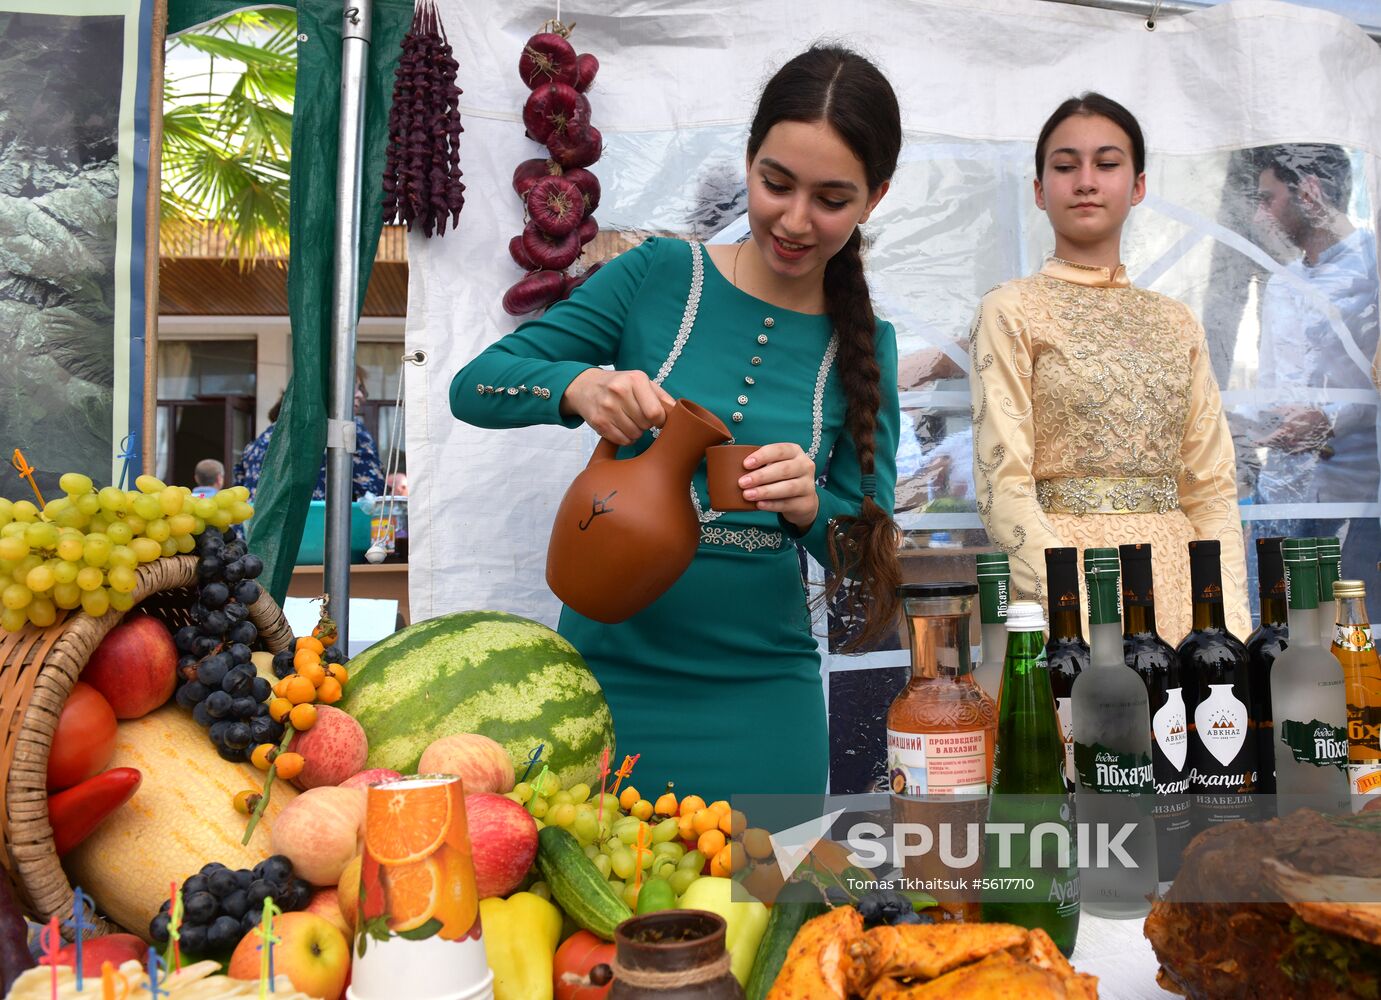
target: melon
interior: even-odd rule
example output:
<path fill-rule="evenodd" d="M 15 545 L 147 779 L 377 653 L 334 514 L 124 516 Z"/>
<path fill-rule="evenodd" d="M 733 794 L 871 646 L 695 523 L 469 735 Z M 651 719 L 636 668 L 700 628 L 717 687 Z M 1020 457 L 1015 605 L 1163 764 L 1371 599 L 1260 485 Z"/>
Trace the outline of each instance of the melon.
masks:
<path fill-rule="evenodd" d="M 248 818 L 234 811 L 233 798 L 238 791 L 261 788 L 265 776 L 250 765 L 227 762 L 218 756 L 206 733 L 185 710 L 172 703 L 141 718 L 119 722 L 112 767 L 135 767 L 144 777 L 136 794 L 62 860 L 73 885 L 80 885 L 101 911 L 123 927 L 147 939 L 150 921 L 169 894 L 170 882 L 181 882 L 209 862 L 221 862 L 231 869 L 250 868 L 272 853 L 270 830 L 274 818 L 300 793 L 287 782 L 274 782 L 269 803 L 248 847 L 241 844 Z"/>
<path fill-rule="evenodd" d="M 480 733 L 503 745 L 521 778 L 533 749 L 545 743 L 542 758 L 566 788 L 579 782 L 595 785 L 602 751 L 607 745 L 611 760 L 615 760 L 613 719 L 601 688 L 575 648 L 553 630 L 537 622 L 501 611 L 457 612 L 416 623 L 370 647 L 351 660 L 344 698 L 337 706 L 355 717 L 365 731 L 369 745 L 368 768 L 388 768 L 406 774 L 414 773 L 424 750 L 438 738 L 464 733 Z"/>

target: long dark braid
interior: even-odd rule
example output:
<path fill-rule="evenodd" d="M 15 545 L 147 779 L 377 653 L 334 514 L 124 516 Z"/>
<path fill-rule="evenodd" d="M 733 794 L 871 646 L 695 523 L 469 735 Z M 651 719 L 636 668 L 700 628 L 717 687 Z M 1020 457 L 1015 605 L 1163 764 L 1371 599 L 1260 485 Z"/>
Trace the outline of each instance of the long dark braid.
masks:
<path fill-rule="evenodd" d="M 875 500 L 875 433 L 883 386 L 876 351 L 875 319 L 862 260 L 862 232 L 857 227 L 846 244 L 826 265 L 823 282 L 827 311 L 839 343 L 836 365 L 846 396 L 846 427 L 854 443 L 862 477 L 863 499 L 858 517 L 837 520 L 828 536 L 832 574 L 823 598 L 828 604 L 843 594 L 845 618 L 861 618 L 864 626 L 843 645 L 844 652 L 870 647 L 894 629 L 898 604 L 896 592 L 901 576 L 897 553 L 899 533 L 890 515 Z M 749 134 L 748 155 L 754 157 L 772 126 L 781 121 L 827 122 L 863 163 L 870 192 L 876 192 L 894 173 L 901 146 L 900 116 L 895 94 L 885 77 L 867 59 L 837 46 L 816 46 L 785 64 L 765 87 Z"/>

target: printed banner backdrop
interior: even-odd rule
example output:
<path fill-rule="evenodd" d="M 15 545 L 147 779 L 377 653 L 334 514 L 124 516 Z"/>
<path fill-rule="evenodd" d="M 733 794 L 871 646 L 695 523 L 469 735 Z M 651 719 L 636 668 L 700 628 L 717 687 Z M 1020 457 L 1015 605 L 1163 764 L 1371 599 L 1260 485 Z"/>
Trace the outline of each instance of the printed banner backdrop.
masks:
<path fill-rule="evenodd" d="M 911 426 L 899 449 L 898 518 L 906 530 L 907 579 L 972 577 L 972 554 L 988 545 L 973 502 L 967 336 L 979 297 L 997 283 L 1035 271 L 1054 244 L 1047 222 L 1032 202 L 1033 140 L 1046 116 L 1067 96 L 1096 88 L 1137 113 L 1149 144 L 1148 198 L 1132 215 L 1123 250 L 1134 283 L 1180 298 L 1202 316 L 1238 446 L 1242 514 L 1250 533 L 1341 534 L 1353 561 L 1376 577 L 1377 459 L 1377 392 L 1370 373 L 1377 346 L 1377 201 L 1381 154 L 1381 49 L 1353 25 L 1331 14 L 1268 0 L 1243 0 L 1145 28 L 1138 16 L 1030 0 L 869 0 L 848 6 L 813 0 L 697 4 L 616 0 L 561 8 L 578 51 L 595 52 L 602 65 L 590 97 L 606 150 L 594 169 L 604 188 L 598 216 L 607 238 L 635 243 L 649 233 L 732 240 L 744 232 L 744 141 L 756 94 L 776 66 L 817 39 L 839 40 L 868 54 L 888 73 L 901 99 L 907 142 L 893 186 L 868 226 L 870 278 L 879 312 L 898 328 L 903 412 Z M 500 308 L 500 296 L 521 275 L 504 250 L 524 218 L 509 181 L 515 164 L 541 152 L 524 134 L 519 113 L 527 93 L 515 71 L 522 43 L 554 9 L 519 1 L 504 14 L 445 0 L 439 5 L 462 70 L 466 204 L 459 231 L 436 241 L 412 237 L 408 349 L 427 352 L 426 365 L 407 374 L 412 609 L 416 620 L 460 609 L 498 608 L 556 623 L 558 605 L 543 583 L 546 545 L 555 505 L 594 447 L 589 432 L 550 427 L 490 432 L 459 424 L 448 413 L 447 389 L 457 368 L 516 324 Z M 1260 207 L 1258 147 L 1303 142 L 1338 146 L 1349 175 L 1341 203 L 1351 228 L 1335 284 L 1316 283 L 1299 266 L 1300 251 Z M 907 655 L 897 648 L 847 658 L 826 653 L 822 679 L 831 708 L 834 792 L 871 788 L 881 766 L 882 714 L 906 675 Z M 1266 444 L 1295 409 L 1324 410 L 1338 432 L 1328 442 L 1294 452 Z"/>
<path fill-rule="evenodd" d="M 5 458 L 0 494 L 20 499 L 28 492 L 8 468 L 11 452 L 19 447 L 33 466 L 50 476 L 78 469 L 105 483 L 118 479 L 124 465 L 119 453 L 128 446 L 131 479 L 140 472 L 144 378 L 146 200 L 148 191 L 150 49 L 154 0 L 0 0 L 0 200 L 0 381 L 0 451 Z"/>

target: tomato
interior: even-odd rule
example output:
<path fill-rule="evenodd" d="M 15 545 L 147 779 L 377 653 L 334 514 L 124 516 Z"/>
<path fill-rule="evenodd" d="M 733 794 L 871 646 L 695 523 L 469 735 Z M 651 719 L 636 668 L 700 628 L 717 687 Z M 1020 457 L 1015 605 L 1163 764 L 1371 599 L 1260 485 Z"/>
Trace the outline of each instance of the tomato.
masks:
<path fill-rule="evenodd" d="M 71 787 L 97 774 L 106 768 L 114 755 L 117 731 L 116 716 L 109 702 L 91 685 L 79 681 L 74 686 L 60 714 L 49 756 L 47 774 L 47 787 L 49 791 Z"/>
<path fill-rule="evenodd" d="M 612 985 L 608 980 L 601 986 L 590 985 L 590 971 L 596 966 L 612 967 L 615 953 L 615 946 L 600 939 L 590 932 L 582 930 L 577 932 L 559 946 L 554 959 L 554 1000 L 604 1000 Z"/>

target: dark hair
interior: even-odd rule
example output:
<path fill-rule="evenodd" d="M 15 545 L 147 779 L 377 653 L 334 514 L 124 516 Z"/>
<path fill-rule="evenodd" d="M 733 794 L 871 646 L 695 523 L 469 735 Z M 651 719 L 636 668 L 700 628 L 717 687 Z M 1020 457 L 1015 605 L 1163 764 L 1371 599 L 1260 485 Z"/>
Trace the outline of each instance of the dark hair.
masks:
<path fill-rule="evenodd" d="M 778 70 L 764 88 L 749 133 L 747 150 L 750 160 L 756 156 L 772 126 L 780 122 L 827 123 L 863 164 L 867 185 L 874 193 L 894 175 L 902 140 L 899 106 L 892 86 L 870 61 L 843 47 L 819 45 L 795 57 Z M 856 227 L 846 244 L 826 265 L 823 281 L 827 312 L 838 340 L 837 366 L 846 396 L 846 426 L 854 442 L 864 482 L 872 482 L 875 468 L 875 428 L 881 397 L 881 374 L 876 355 L 876 322 L 861 258 L 862 232 Z M 860 585 L 845 592 L 845 601 L 864 621 L 863 629 L 843 646 L 851 651 L 872 644 L 895 627 L 900 569 L 897 557 L 897 532 L 890 515 L 877 504 L 869 489 L 865 489 L 858 517 L 843 520 L 828 535 L 833 574 L 823 599 L 830 602 L 840 593 L 847 576 Z"/>
<path fill-rule="evenodd" d="M 1036 175 L 1038 179 L 1042 176 L 1045 162 L 1045 148 L 1051 134 L 1063 122 L 1074 115 L 1099 116 L 1109 119 L 1127 134 L 1132 144 L 1132 154 L 1135 170 L 1138 175 L 1144 172 L 1146 160 L 1145 143 L 1142 131 L 1136 118 L 1125 106 L 1099 93 L 1090 91 L 1078 97 L 1071 97 L 1060 104 L 1043 125 L 1037 140 L 1035 152 Z"/>
<path fill-rule="evenodd" d="M 1252 151 L 1252 158 L 1258 172 L 1271 169 L 1279 180 L 1294 193 L 1304 175 L 1314 177 L 1318 182 L 1325 200 L 1333 208 L 1346 211 L 1352 190 L 1352 165 L 1347 153 L 1337 145 L 1320 143 L 1298 143 L 1266 146 Z"/>

